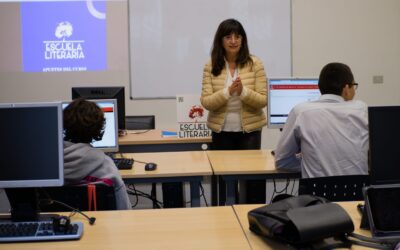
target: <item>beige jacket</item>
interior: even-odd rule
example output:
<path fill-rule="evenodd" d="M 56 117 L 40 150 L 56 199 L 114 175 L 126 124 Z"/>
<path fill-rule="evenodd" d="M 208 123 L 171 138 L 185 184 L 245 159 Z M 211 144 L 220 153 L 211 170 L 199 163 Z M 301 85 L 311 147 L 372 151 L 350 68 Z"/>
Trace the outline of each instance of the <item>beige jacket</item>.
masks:
<path fill-rule="evenodd" d="M 252 56 L 253 62 L 252 66 L 247 65 L 242 68 L 237 69 L 243 85 L 247 93 L 244 97 L 240 97 L 242 102 L 242 108 L 241 117 L 243 130 L 246 132 L 251 132 L 260 129 L 267 124 L 265 113 L 263 110 L 267 103 L 267 79 L 262 62 L 257 57 Z M 223 92 L 227 75 L 225 67 L 218 76 L 214 76 L 211 72 L 211 60 L 204 66 L 201 99 L 201 103 L 209 112 L 207 125 L 213 132 L 220 132 L 225 120 L 228 99 L 226 97 Z"/>

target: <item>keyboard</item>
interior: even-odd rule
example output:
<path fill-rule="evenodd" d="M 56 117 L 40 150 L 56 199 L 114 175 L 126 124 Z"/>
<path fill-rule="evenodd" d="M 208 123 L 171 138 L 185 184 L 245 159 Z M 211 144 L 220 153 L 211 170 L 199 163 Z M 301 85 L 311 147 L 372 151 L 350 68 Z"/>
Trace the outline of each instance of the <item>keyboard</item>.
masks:
<path fill-rule="evenodd" d="M 71 240 L 76 240 L 81 238 L 83 231 L 83 222 L 72 222 L 70 226 L 66 232 L 54 232 L 53 227 L 52 221 L 44 221 L 22 222 L 0 221 L 0 242 L 17 242 L 38 241 Z"/>
<path fill-rule="evenodd" d="M 132 168 L 134 161 L 132 158 L 113 158 L 113 160 L 117 168 L 120 170 L 132 169 Z"/>

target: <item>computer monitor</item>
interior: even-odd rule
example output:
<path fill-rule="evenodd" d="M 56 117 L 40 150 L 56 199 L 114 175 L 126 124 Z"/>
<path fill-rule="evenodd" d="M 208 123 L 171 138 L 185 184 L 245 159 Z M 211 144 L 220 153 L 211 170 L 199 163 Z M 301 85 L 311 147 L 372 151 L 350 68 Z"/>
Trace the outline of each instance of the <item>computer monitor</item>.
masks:
<path fill-rule="evenodd" d="M 98 105 L 102 110 L 104 114 L 105 118 L 105 124 L 103 138 L 99 141 L 95 141 L 90 144 L 94 147 L 98 148 L 106 152 L 119 152 L 118 135 L 118 118 L 117 99 L 104 99 L 102 100 L 90 100 Z M 62 108 L 64 109 L 68 106 L 70 102 L 62 102 Z"/>
<path fill-rule="evenodd" d="M 369 168 L 371 180 L 371 184 L 400 184 L 400 148 L 398 144 L 400 141 L 400 106 L 377 106 L 368 108 L 369 132 Z"/>
<path fill-rule="evenodd" d="M 125 119 L 126 125 L 126 129 L 131 130 L 138 130 L 155 129 L 155 116 L 153 115 L 141 115 L 137 116 L 126 116 Z"/>
<path fill-rule="evenodd" d="M 310 101 L 316 100 L 321 96 L 318 86 L 318 78 L 271 78 L 268 82 L 268 103 L 267 107 L 268 119 L 268 128 L 278 128 L 282 129 L 286 122 L 289 113 L 294 106 L 300 103 Z"/>
<path fill-rule="evenodd" d="M 125 130 L 125 100 L 124 87 L 120 86 L 114 87 L 72 87 L 72 99 L 76 99 L 81 97 L 87 99 L 116 99 L 118 106 L 118 128 L 121 130 Z"/>
<path fill-rule="evenodd" d="M 27 103 L 25 104 L 6 104 L 0 105 L 0 139 L 1 137 L 0 150 L 1 154 L 0 161 L 0 188 L 5 188 L 12 210 L 12 215 L 13 219 L 20 220 L 27 218 L 37 218 L 38 206 L 34 188 L 41 187 L 62 186 L 64 182 L 64 168 L 62 128 L 62 112 L 61 103 Z"/>

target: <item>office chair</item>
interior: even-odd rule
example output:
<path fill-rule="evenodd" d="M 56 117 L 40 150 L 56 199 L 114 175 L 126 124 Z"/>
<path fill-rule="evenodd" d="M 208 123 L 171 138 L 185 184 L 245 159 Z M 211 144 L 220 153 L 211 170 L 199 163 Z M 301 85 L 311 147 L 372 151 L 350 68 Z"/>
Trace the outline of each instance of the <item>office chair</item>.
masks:
<path fill-rule="evenodd" d="M 155 116 L 153 115 L 149 115 L 145 116 L 126 116 L 125 119 L 125 128 L 129 130 L 136 130 L 151 129 L 155 129 Z"/>
<path fill-rule="evenodd" d="M 364 200 L 362 188 L 369 185 L 369 175 L 344 175 L 342 176 L 334 176 L 311 178 L 304 178 L 300 179 L 299 184 L 299 195 L 304 194 L 309 194 L 318 196 L 323 197 L 331 201 L 351 201 Z"/>
<path fill-rule="evenodd" d="M 41 202 L 49 199 L 59 201 L 79 210 L 84 211 L 107 210 L 116 210 L 116 202 L 114 188 L 103 183 L 97 182 L 99 183 L 88 184 L 76 186 L 71 186 L 53 187 L 43 188 L 38 191 L 39 201 L 39 205 L 42 212 L 51 212 L 72 211 L 69 208 L 57 203 Z"/>

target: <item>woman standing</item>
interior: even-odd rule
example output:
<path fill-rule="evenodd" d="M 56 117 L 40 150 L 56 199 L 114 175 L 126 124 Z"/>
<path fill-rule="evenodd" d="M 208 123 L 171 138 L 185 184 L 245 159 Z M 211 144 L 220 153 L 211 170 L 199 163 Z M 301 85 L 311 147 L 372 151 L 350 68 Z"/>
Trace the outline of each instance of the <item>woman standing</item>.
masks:
<path fill-rule="evenodd" d="M 261 60 L 254 56 L 250 55 L 245 31 L 242 25 L 236 19 L 227 19 L 220 24 L 215 35 L 211 55 L 211 60 L 204 66 L 201 100 L 202 105 L 209 111 L 207 125 L 212 131 L 212 143 L 211 148 L 214 150 L 228 150 L 261 149 L 261 135 L 262 127 L 266 125 L 266 117 L 263 109 L 266 105 L 267 101 L 267 96 L 266 75 Z M 262 181 L 263 187 L 265 191 L 265 181 Z M 265 194 L 263 199 L 265 203 Z"/>

